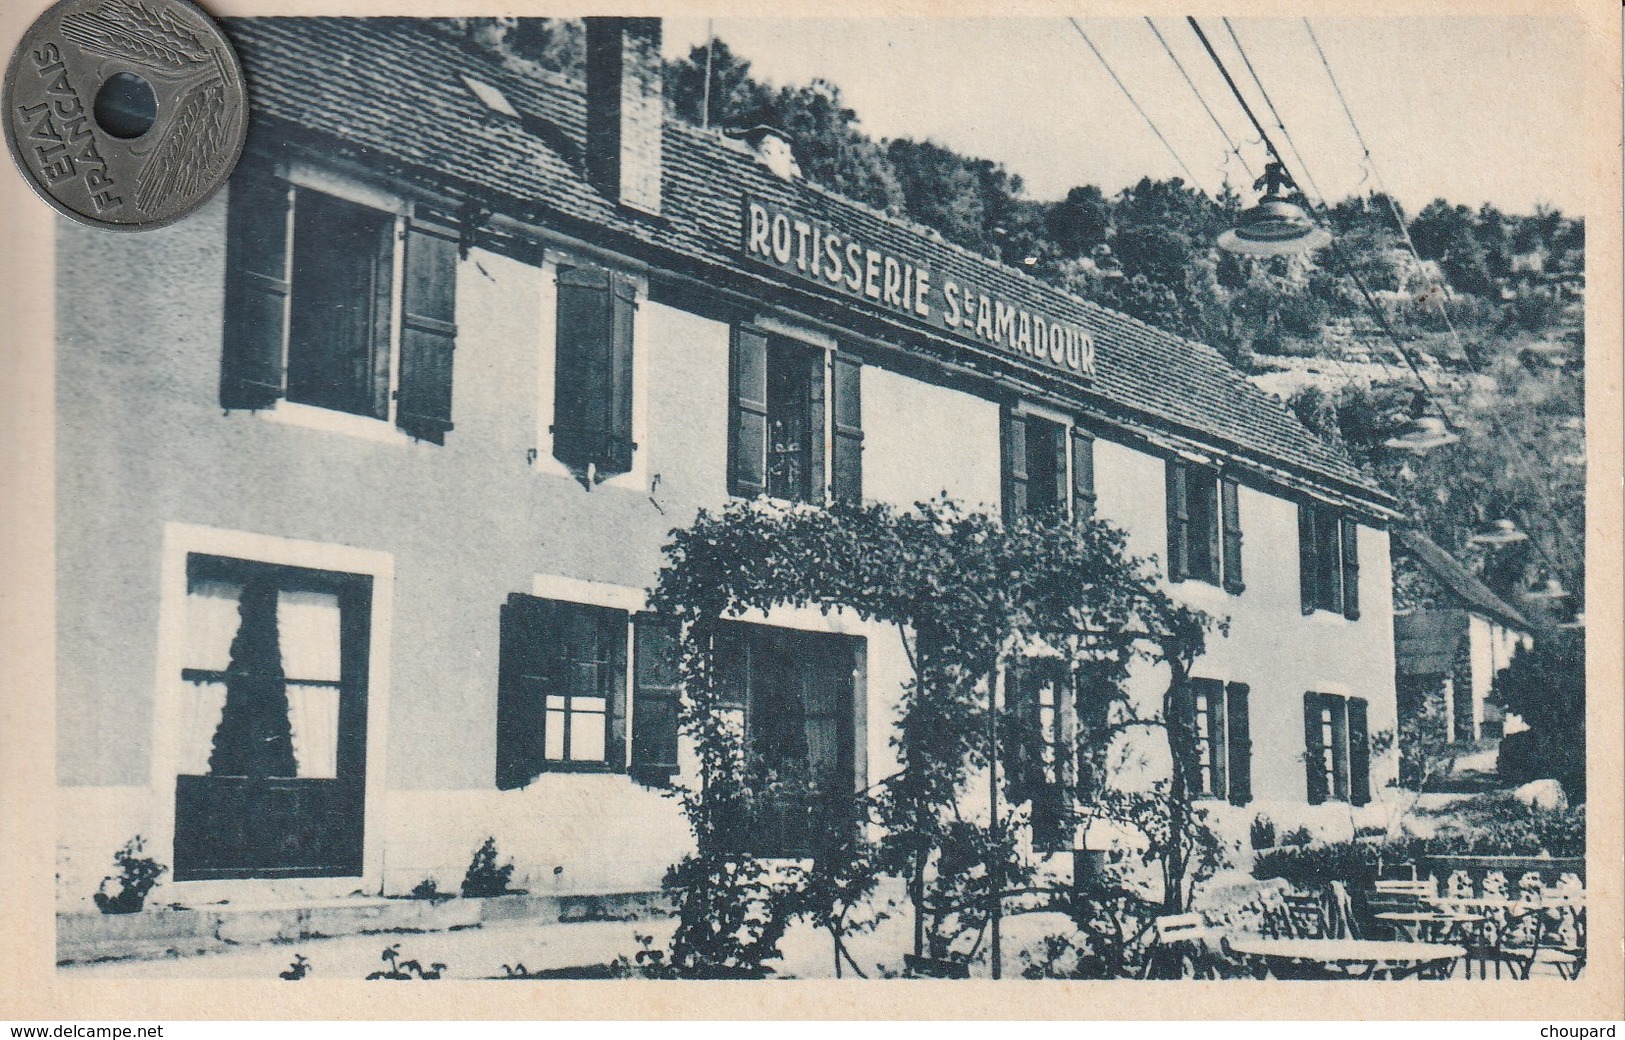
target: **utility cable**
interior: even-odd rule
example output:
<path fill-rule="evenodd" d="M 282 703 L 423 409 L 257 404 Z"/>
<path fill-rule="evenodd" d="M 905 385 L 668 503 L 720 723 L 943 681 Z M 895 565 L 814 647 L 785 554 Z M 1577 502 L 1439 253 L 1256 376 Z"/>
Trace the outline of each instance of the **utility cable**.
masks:
<path fill-rule="evenodd" d="M 1314 180 L 1313 176 L 1279 114 L 1228 18 L 1221 19 L 1260 94 L 1274 119 L 1276 124 L 1315 195 L 1324 201 L 1324 197 Z"/>
<path fill-rule="evenodd" d="M 1187 165 L 1109 64 L 1102 53 L 1086 33 L 1076 18 L 1069 17 L 1068 21 L 1094 54 L 1115 83 L 1183 171 L 1193 186 L 1199 186 L 1198 180 Z"/>
<path fill-rule="evenodd" d="M 1144 20 L 1193 93 L 1212 122 L 1226 142 L 1232 155 L 1238 159 L 1250 178 L 1256 175 L 1241 152 L 1238 145 L 1220 121 L 1194 82 L 1184 66 L 1150 17 L 1146 16 Z"/>

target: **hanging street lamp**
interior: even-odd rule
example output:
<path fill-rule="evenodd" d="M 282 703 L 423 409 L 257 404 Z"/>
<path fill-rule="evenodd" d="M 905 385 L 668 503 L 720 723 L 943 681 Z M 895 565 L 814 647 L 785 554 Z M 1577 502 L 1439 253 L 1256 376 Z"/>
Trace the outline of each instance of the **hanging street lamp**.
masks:
<path fill-rule="evenodd" d="M 1302 203 L 1303 197 L 1281 163 L 1267 162 L 1264 174 L 1255 182 L 1254 188 L 1265 190 L 1257 204 L 1242 213 L 1236 226 L 1220 234 L 1216 245 L 1229 252 L 1256 257 L 1266 257 L 1303 254 L 1328 245 L 1333 237 L 1329 232 L 1315 224 Z"/>
<path fill-rule="evenodd" d="M 1528 540 L 1527 534 L 1520 530 L 1512 520 L 1503 518 L 1488 524 L 1468 539 L 1470 544 L 1493 547 L 1500 547 Z"/>

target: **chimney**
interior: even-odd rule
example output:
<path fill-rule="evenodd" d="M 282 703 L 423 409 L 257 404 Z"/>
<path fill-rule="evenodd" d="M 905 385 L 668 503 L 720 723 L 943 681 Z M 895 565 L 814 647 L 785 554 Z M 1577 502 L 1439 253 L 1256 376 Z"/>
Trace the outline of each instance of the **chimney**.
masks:
<path fill-rule="evenodd" d="M 662 25 L 660 18 L 589 17 L 585 20 L 587 84 L 586 171 L 589 181 L 611 201 L 651 214 L 659 214 L 661 207 L 662 142 L 664 109 L 660 52 Z"/>

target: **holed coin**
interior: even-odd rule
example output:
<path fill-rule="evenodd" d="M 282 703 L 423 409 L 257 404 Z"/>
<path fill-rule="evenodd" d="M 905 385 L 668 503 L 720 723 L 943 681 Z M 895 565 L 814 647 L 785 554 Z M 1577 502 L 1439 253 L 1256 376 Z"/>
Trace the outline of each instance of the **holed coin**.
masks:
<path fill-rule="evenodd" d="M 200 207 L 229 177 L 241 153 L 249 117 L 241 67 L 226 37 L 211 19 L 187 0 L 60 0 L 27 30 L 8 66 L 3 93 L 5 139 L 13 158 L 36 192 L 63 214 L 101 229 L 140 230 L 170 224 Z"/>

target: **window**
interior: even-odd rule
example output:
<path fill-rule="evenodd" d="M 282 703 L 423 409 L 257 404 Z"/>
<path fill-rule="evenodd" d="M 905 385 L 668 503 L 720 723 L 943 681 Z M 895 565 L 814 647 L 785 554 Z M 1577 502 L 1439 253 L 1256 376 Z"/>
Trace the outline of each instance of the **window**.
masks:
<path fill-rule="evenodd" d="M 1067 426 L 1007 407 L 1001 413 L 1002 515 L 1009 517 L 1052 511 L 1068 512 L 1080 518 L 1094 514 L 1095 496 L 1092 434 L 1074 425 L 1069 436 Z"/>
<path fill-rule="evenodd" d="M 738 840 L 764 855 L 794 855 L 806 851 L 817 823 L 820 801 L 807 795 L 812 789 L 832 793 L 858 790 L 864 782 L 864 762 L 859 737 L 866 691 L 864 642 L 859 638 L 728 622 L 716 633 L 715 662 L 724 704 L 743 709 L 747 757 L 753 771 L 777 780 L 772 793 L 763 796 L 751 819 L 736 821 L 743 828 Z"/>
<path fill-rule="evenodd" d="M 194 554 L 187 561 L 186 652 L 179 717 L 174 864 L 177 879 L 359 875 L 361 870 L 368 622 L 371 586 L 368 577 Z"/>
<path fill-rule="evenodd" d="M 830 362 L 824 350 L 747 326 L 734 329 L 731 371 L 733 405 L 730 417 L 729 493 L 743 497 L 768 496 L 788 501 L 822 504 L 829 498 L 844 502 L 861 502 L 861 383 L 859 362 L 840 352 Z M 826 451 L 833 454 L 832 464 L 826 467 Z"/>
<path fill-rule="evenodd" d="M 451 428 L 452 353 L 455 341 L 456 233 L 426 210 L 418 210 L 410 220 L 282 180 L 247 166 L 233 178 L 228 202 L 226 311 L 220 403 L 227 409 L 268 409 L 280 400 L 392 422 L 413 437 L 441 444 Z"/>
<path fill-rule="evenodd" d="M 1005 674 L 1005 702 L 1016 731 L 1006 745 L 1004 767 L 1009 795 L 1014 802 L 1030 801 L 1033 848 L 1043 851 L 1071 848 L 1071 794 L 1076 778 L 1072 741 L 1066 736 L 1072 729 L 1066 714 L 1072 682 L 1067 662 L 1052 658 L 1026 658 L 1010 663 Z"/>
<path fill-rule="evenodd" d="M 678 772 L 679 687 L 679 628 L 673 620 L 647 613 L 632 617 L 622 610 L 514 594 L 502 608 L 497 723 L 497 785 L 504 790 L 527 785 L 544 771 L 588 771 L 627 772 L 642 782 L 663 785 Z M 628 706 L 627 642 L 630 622 L 633 654 L 630 674 L 633 698 Z"/>
<path fill-rule="evenodd" d="M 568 466 L 584 471 L 591 467 L 596 476 L 609 476 L 630 471 L 636 446 L 633 440 L 633 331 L 636 302 L 634 281 L 623 275 L 593 267 L 562 269 L 558 275 L 554 418 L 552 427 L 553 455 Z"/>
<path fill-rule="evenodd" d="M 1304 718 L 1306 747 L 1307 795 L 1310 804 L 1319 804 L 1329 800 L 1350 802 L 1355 805 L 1365 805 L 1370 799 L 1367 703 L 1364 699 L 1312 692 L 1304 694 Z"/>
<path fill-rule="evenodd" d="M 1239 515 L 1239 483 L 1221 476 L 1215 469 L 1172 458 L 1166 463 L 1166 481 L 1169 581 L 1192 579 L 1218 585 L 1237 595 L 1245 589 L 1242 574 L 1242 534 Z"/>
<path fill-rule="evenodd" d="M 1358 522 L 1327 505 L 1316 503 L 1300 503 L 1299 511 L 1300 585 L 1303 613 L 1311 614 L 1318 610 L 1339 612 L 1352 621 L 1360 617 L 1358 579 Z"/>
<path fill-rule="evenodd" d="M 1188 680 L 1185 705 L 1188 721 L 1194 732 L 1198 755 L 1198 771 L 1190 780 L 1192 794 L 1228 800 L 1237 805 L 1244 805 L 1251 801 L 1251 752 L 1249 702 L 1250 687 L 1243 683 L 1225 683 L 1215 679 L 1199 678 Z"/>

